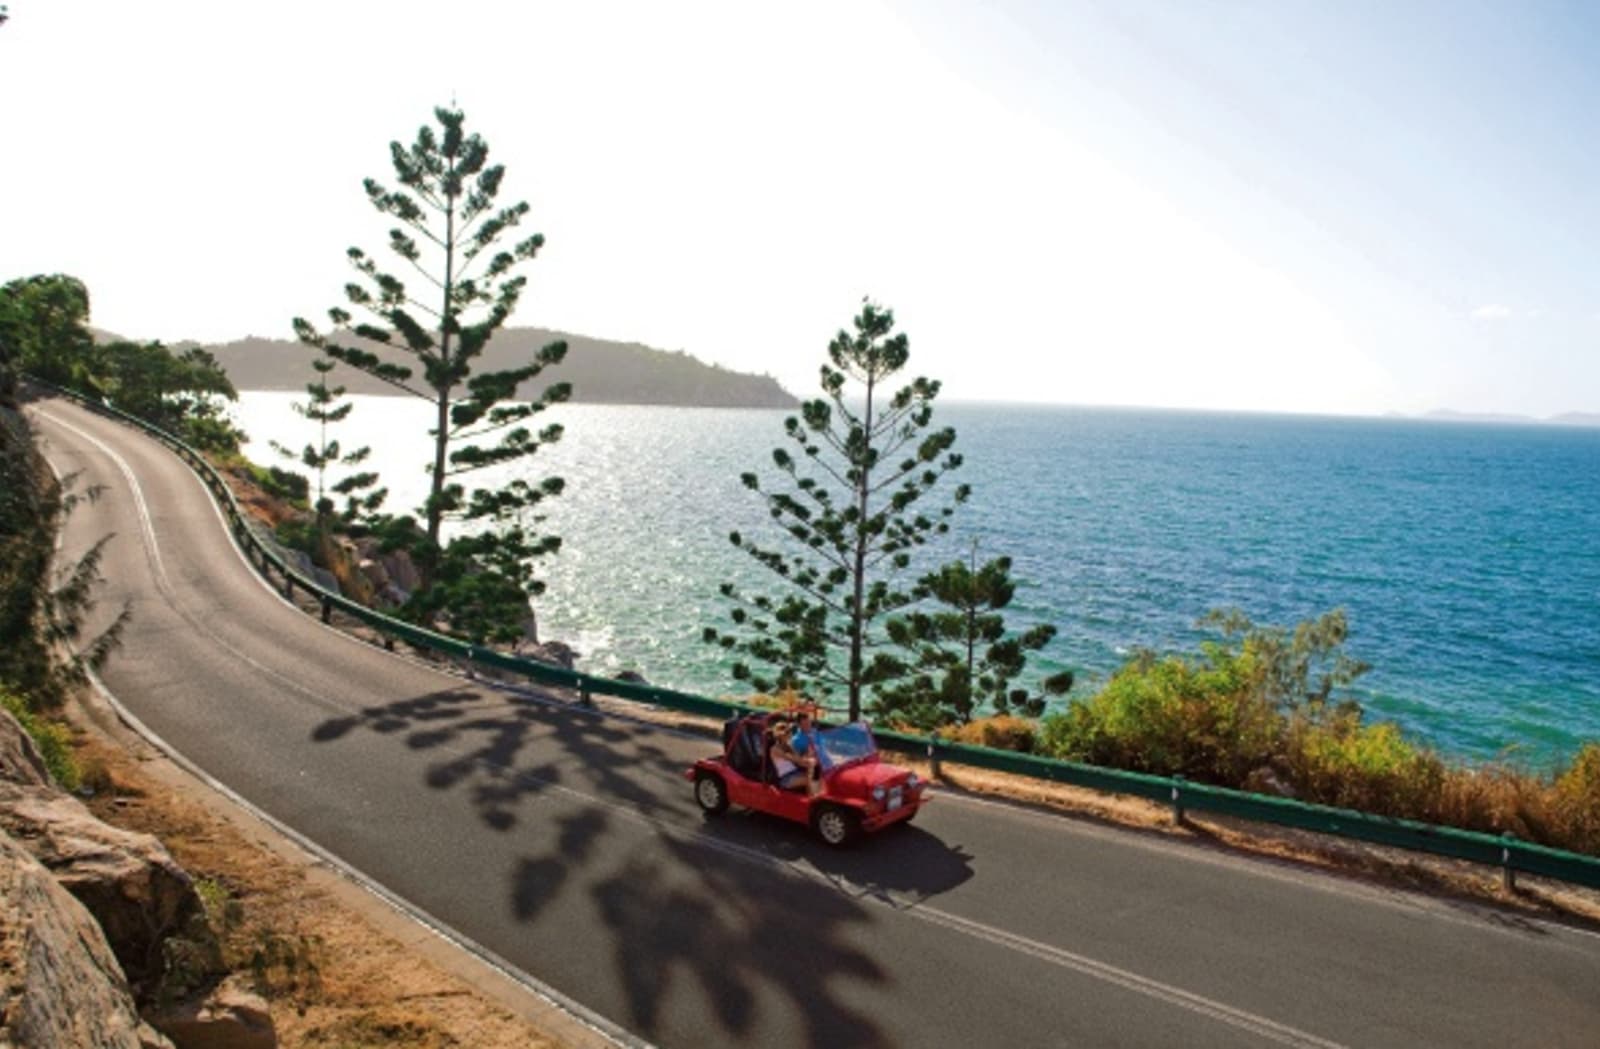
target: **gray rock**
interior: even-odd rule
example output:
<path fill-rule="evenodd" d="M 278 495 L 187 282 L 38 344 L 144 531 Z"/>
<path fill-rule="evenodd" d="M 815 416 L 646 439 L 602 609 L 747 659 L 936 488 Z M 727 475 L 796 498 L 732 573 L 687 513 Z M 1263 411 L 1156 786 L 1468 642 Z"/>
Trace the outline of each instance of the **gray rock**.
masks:
<path fill-rule="evenodd" d="M 357 567 L 360 573 L 371 583 L 375 590 L 382 591 L 390 582 L 387 571 L 381 561 L 369 558 L 363 558 L 357 561 Z"/>
<path fill-rule="evenodd" d="M 138 983 L 160 972 L 162 941 L 171 933 L 185 928 L 192 917 L 203 913 L 203 906 L 192 881 L 157 838 L 112 827 L 95 818 L 79 801 L 53 788 L 0 784 L 0 827 L 54 874 L 60 884 L 93 914 L 127 977 Z"/>
<path fill-rule="evenodd" d="M 421 576 L 407 552 L 401 550 L 383 554 L 377 559 L 384 569 L 390 582 L 401 590 L 409 594 L 415 592 L 422 584 Z"/>
<path fill-rule="evenodd" d="M 545 643 L 522 648 L 519 653 L 521 656 L 541 662 L 562 667 L 568 670 L 574 669 L 576 660 L 581 654 L 561 641 L 550 641 Z"/>
<path fill-rule="evenodd" d="M 84 906 L 58 884 L 56 878 L 6 833 L 0 832 L 0 961 L 0 1046 L 92 1046 L 110 1049 L 173 1049 L 172 1043 L 140 1020 L 125 978 L 99 926 Z"/>
<path fill-rule="evenodd" d="M 226 980 L 207 995 L 149 1014 L 149 1020 L 153 1026 L 171 1039 L 177 1049 L 276 1049 L 278 1040 L 268 1006 L 264 999 L 244 986 L 240 977 Z"/>

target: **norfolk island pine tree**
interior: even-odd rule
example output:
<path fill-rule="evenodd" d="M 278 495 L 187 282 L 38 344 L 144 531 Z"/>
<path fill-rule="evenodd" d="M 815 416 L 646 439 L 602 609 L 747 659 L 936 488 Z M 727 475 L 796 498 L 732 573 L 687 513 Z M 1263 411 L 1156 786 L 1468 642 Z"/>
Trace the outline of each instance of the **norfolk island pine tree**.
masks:
<path fill-rule="evenodd" d="M 559 550 L 560 537 L 537 534 L 539 503 L 564 489 L 559 477 L 469 489 L 458 479 L 490 467 L 524 460 L 563 435 L 558 423 L 534 432 L 529 421 L 543 410 L 571 397 L 568 383 L 553 383 L 534 401 L 515 401 L 518 388 L 564 358 L 567 344 L 553 341 L 520 367 L 488 372 L 473 371 L 491 338 L 510 319 L 528 279 L 512 270 L 535 257 L 544 240 L 539 233 L 502 246 L 530 210 L 525 202 L 496 207 L 504 166 L 488 164 L 488 145 L 476 134 L 466 134 L 462 112 L 438 107 L 434 114 L 440 130 L 424 124 L 410 148 L 392 141 L 390 149 L 398 190 L 368 178 L 363 185 L 374 208 L 400 223 L 389 232 L 389 249 L 421 277 L 439 304 L 430 306 L 359 247 L 346 253 L 358 276 L 344 288 L 349 305 L 366 317 L 360 323 L 342 306 L 328 310 L 332 331 L 325 336 L 300 317 L 293 321 L 298 338 L 332 358 L 435 406 L 429 494 L 422 509 L 426 524 L 418 537 L 407 519 L 390 519 L 387 537 L 411 546 L 424 572 L 424 583 L 406 610 L 426 622 L 446 614 L 453 628 L 479 641 L 515 641 L 530 600 L 545 588 L 533 575 L 532 560 Z M 446 518 L 465 522 L 468 531 L 445 545 L 441 533 Z"/>
<path fill-rule="evenodd" d="M 908 670 L 878 626 L 882 620 L 916 601 L 914 593 L 897 585 L 894 577 L 910 567 L 913 550 L 948 530 L 948 518 L 970 492 L 966 484 L 955 487 L 949 503 L 930 515 L 918 512 L 915 505 L 963 460 L 951 450 L 957 436 L 952 428 L 932 429 L 932 406 L 941 384 L 920 376 L 889 395 L 883 387 L 909 360 L 909 340 L 895 331 L 893 313 L 867 299 L 849 331 L 841 330 L 831 342 L 819 375 L 824 396 L 803 404 L 800 415 L 785 419 L 785 435 L 800 455 L 780 446 L 772 452 L 777 486 L 764 488 L 755 472 L 742 474 L 741 482 L 763 499 L 773 520 L 792 543 L 787 550 L 763 545 L 757 539 L 734 531 L 729 541 L 778 577 L 784 592 L 777 596 L 746 593 L 730 582 L 719 588 L 729 601 L 732 629 L 705 628 L 704 639 L 737 655 L 732 674 L 763 692 L 789 686 L 824 697 L 843 687 L 851 720 L 861 716 L 863 689 L 901 677 Z M 847 400 L 847 390 L 858 395 L 860 411 Z"/>

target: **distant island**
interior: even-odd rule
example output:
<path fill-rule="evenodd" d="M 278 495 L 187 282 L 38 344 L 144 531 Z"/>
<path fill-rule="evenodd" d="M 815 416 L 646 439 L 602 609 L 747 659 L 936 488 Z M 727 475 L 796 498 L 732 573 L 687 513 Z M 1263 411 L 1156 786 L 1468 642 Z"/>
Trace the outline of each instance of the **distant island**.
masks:
<path fill-rule="evenodd" d="M 1518 414 L 1461 412 L 1449 410 L 1436 410 L 1421 417 L 1430 421 L 1526 425 L 1548 425 L 1590 427 L 1600 427 L 1600 413 L 1570 412 L 1544 418 Z"/>
<path fill-rule="evenodd" d="M 496 370 L 524 365 L 547 343 L 563 339 L 569 344 L 566 359 L 517 391 L 525 399 L 534 399 L 552 382 L 571 382 L 574 403 L 760 408 L 793 408 L 800 402 L 770 376 L 738 372 L 701 361 L 682 351 L 663 351 L 635 343 L 621 343 L 535 328 L 506 328 L 493 337 L 477 367 L 482 370 Z M 203 347 L 214 355 L 238 390 L 267 391 L 300 391 L 315 376 L 311 366 L 317 351 L 295 341 L 251 337 Z M 336 382 L 356 394 L 396 395 L 402 392 L 353 368 L 339 366 L 332 375 Z M 396 363 L 414 367 L 414 361 L 403 353 L 381 353 Z"/>

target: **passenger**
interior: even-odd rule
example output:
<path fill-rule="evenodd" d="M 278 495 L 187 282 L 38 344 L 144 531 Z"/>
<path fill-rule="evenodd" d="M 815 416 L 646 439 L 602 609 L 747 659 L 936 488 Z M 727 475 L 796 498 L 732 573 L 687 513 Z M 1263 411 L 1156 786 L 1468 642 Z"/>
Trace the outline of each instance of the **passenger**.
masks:
<path fill-rule="evenodd" d="M 769 724 L 768 753 L 778 785 L 782 789 L 806 789 L 811 796 L 817 794 L 819 785 L 815 780 L 812 769 L 815 759 L 803 758 L 795 752 L 790 743 L 790 726 L 784 718 L 774 718 Z"/>

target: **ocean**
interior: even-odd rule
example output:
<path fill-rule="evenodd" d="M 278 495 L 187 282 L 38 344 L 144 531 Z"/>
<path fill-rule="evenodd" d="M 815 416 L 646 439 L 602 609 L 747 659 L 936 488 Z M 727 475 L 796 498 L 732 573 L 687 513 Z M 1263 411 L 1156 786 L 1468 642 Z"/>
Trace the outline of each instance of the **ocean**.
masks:
<path fill-rule="evenodd" d="M 934 423 L 956 427 L 965 465 L 945 481 L 974 487 L 943 548 L 926 551 L 926 568 L 977 548 L 980 558 L 1009 555 L 1021 584 L 1006 616 L 1013 629 L 1052 622 L 1059 635 L 1031 664 L 1038 676 L 1070 667 L 1078 678 L 1072 696 L 1087 696 L 1136 649 L 1191 652 L 1204 636 L 1195 623 L 1208 609 L 1237 606 L 1257 622 L 1288 625 L 1339 606 L 1350 618 L 1348 653 L 1373 665 L 1354 690 L 1373 718 L 1396 721 L 1412 736 L 1460 758 L 1507 758 L 1537 769 L 1568 758 L 1584 740 L 1600 740 L 1600 429 L 1096 408 L 955 404 L 938 405 Z M 784 444 L 783 411 L 563 405 L 541 418 L 565 424 L 566 436 L 531 459 L 531 477 L 563 476 L 567 492 L 551 503 L 546 527 L 563 538 L 562 552 L 542 566 L 549 590 L 536 606 L 541 635 L 572 643 L 590 673 L 637 670 L 652 682 L 715 696 L 737 692 L 721 652 L 699 640 L 704 625 L 726 622 L 720 582 L 777 593 L 776 579 L 727 542 L 733 528 L 780 542 L 760 500 L 738 482 L 747 469 L 771 477 L 771 450 Z M 426 489 L 429 406 L 412 399 L 363 397 L 336 434 L 346 448 L 369 444 L 397 509 L 416 507 Z M 276 461 L 268 439 L 299 448 L 310 431 L 290 407 L 302 394 L 246 392 L 235 410 L 256 462 Z"/>

